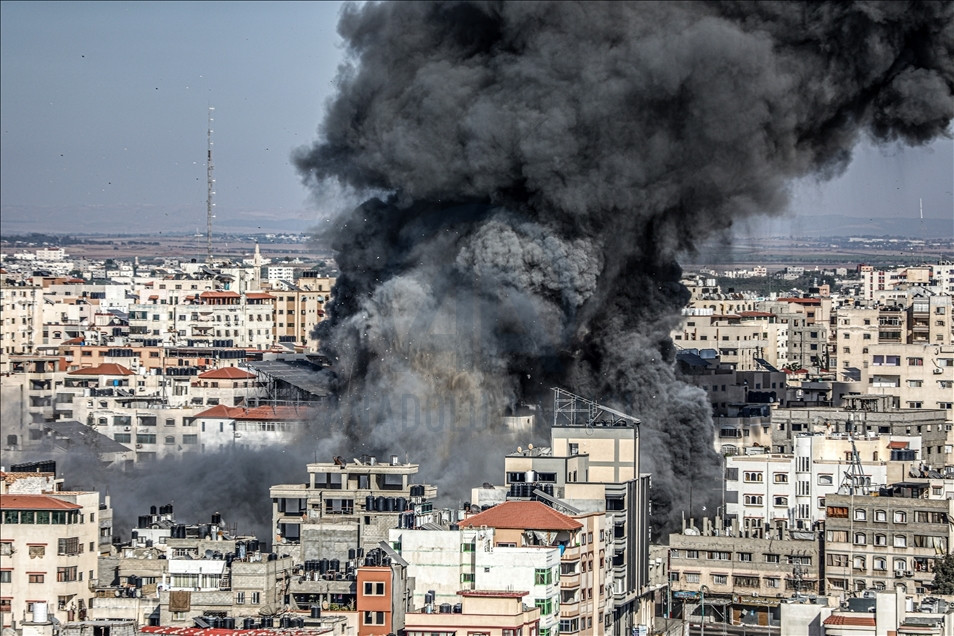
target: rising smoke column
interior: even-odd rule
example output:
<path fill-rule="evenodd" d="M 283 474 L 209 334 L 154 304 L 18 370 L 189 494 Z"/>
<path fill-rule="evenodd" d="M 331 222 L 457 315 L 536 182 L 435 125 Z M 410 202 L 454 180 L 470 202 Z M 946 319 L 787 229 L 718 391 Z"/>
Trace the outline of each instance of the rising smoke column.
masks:
<path fill-rule="evenodd" d="M 669 333 L 688 298 L 674 257 L 743 217 L 784 211 L 789 181 L 812 173 L 827 178 L 843 170 L 862 134 L 883 142 L 923 143 L 946 132 L 954 110 L 954 4 L 925 2 L 911 3 L 413 3 L 401 2 L 346 7 L 338 24 L 348 52 L 316 143 L 294 156 L 304 180 L 320 195 L 330 186 L 378 195 L 338 218 L 332 236 L 341 273 L 321 339 L 335 362 L 334 384 L 352 440 L 371 448 L 403 447 L 438 470 L 451 470 L 478 483 L 500 475 L 486 463 L 494 453 L 492 416 L 517 401 L 544 401 L 548 387 L 558 385 L 633 413 L 642 419 L 644 469 L 653 471 L 656 525 L 672 522 L 687 503 L 690 484 L 717 483 L 719 467 L 711 445 L 713 429 L 706 395 L 674 378 Z"/>

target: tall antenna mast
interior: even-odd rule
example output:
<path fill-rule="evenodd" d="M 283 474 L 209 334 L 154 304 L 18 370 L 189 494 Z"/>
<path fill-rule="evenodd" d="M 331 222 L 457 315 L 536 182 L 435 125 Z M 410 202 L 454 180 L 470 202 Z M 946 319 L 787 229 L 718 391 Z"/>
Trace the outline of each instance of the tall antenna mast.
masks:
<path fill-rule="evenodd" d="M 209 106 L 208 113 L 208 135 L 207 158 L 207 246 L 207 262 L 211 263 L 212 259 L 212 225 L 214 216 L 213 211 L 215 204 L 213 200 L 215 193 L 214 186 L 215 180 L 213 176 L 214 167 L 212 155 L 212 149 L 213 145 L 212 136 L 213 131 L 212 127 L 214 107 Z"/>

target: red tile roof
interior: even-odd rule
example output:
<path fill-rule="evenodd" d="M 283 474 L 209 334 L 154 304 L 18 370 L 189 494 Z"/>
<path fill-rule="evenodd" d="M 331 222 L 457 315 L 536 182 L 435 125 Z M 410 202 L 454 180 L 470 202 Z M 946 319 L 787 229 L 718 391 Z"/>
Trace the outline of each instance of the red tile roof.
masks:
<path fill-rule="evenodd" d="M 770 312 L 754 311 L 742 311 L 744 312 L 739 312 L 739 316 L 744 317 L 772 317 L 776 315 Z"/>
<path fill-rule="evenodd" d="M 305 409 L 301 409 L 291 406 L 260 406 L 247 409 L 243 407 L 230 407 L 223 405 L 217 405 L 195 415 L 195 418 L 248 420 L 259 421 L 300 421 L 309 417 L 311 412 Z"/>
<path fill-rule="evenodd" d="M 867 627 L 876 627 L 876 621 L 874 617 L 870 616 L 852 616 L 840 614 L 838 615 L 831 615 L 824 621 L 823 625 L 869 626 Z"/>
<path fill-rule="evenodd" d="M 274 299 L 276 296 L 263 292 L 246 292 L 246 298 L 251 299 Z"/>
<path fill-rule="evenodd" d="M 485 526 L 506 529 L 550 530 L 575 530 L 582 527 L 581 523 L 539 502 L 533 501 L 507 501 L 488 510 L 468 518 L 460 523 L 459 527 L 474 527 Z"/>
<path fill-rule="evenodd" d="M 0 495 L 0 509 L 9 510 L 17 509 L 20 510 L 80 510 L 82 506 L 64 501 L 51 496 L 43 495 Z"/>
<path fill-rule="evenodd" d="M 69 372 L 68 375 L 85 375 L 89 376 L 96 375 L 112 375 L 125 376 L 134 375 L 136 374 L 124 366 L 114 363 L 106 363 L 92 367 L 86 367 Z"/>
<path fill-rule="evenodd" d="M 240 296 L 237 292 L 231 291 L 207 291 L 201 293 L 200 296 L 202 298 L 239 298 Z"/>
<path fill-rule="evenodd" d="M 888 445 L 888 449 L 907 449 L 909 446 L 909 442 L 899 441 L 891 441 Z"/>
<path fill-rule="evenodd" d="M 235 367 L 223 367 L 223 368 L 207 371 L 198 375 L 198 378 L 205 379 L 232 379 L 230 380 L 256 378 L 255 374 L 249 372 Z"/>
<path fill-rule="evenodd" d="M 78 338 L 73 338 L 65 341 L 60 344 L 62 345 L 81 345 L 84 341 L 84 337 L 76 337 Z"/>

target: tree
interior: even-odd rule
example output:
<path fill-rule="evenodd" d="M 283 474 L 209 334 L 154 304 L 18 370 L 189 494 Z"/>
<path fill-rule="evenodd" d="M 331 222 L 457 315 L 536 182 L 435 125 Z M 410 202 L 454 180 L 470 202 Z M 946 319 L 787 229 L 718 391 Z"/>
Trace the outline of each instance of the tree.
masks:
<path fill-rule="evenodd" d="M 949 553 L 942 558 L 935 560 L 935 565 L 934 592 L 940 594 L 954 594 L 954 554 Z"/>

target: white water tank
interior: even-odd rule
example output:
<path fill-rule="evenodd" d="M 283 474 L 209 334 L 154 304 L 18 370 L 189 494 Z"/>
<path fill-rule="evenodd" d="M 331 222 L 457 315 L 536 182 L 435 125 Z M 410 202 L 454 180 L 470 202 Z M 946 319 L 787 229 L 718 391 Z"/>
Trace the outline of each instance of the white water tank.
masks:
<path fill-rule="evenodd" d="M 46 602 L 33 602 L 32 619 L 33 623 L 44 623 L 48 622 L 48 607 Z"/>

